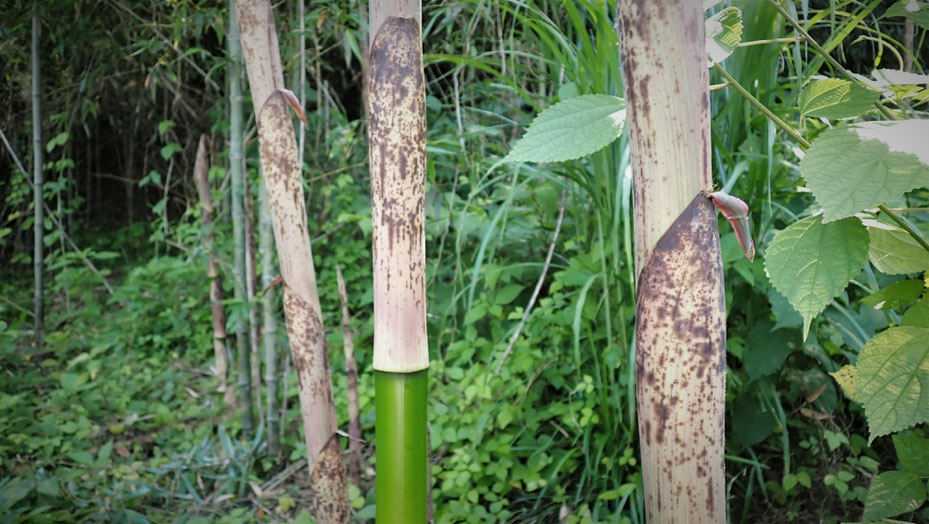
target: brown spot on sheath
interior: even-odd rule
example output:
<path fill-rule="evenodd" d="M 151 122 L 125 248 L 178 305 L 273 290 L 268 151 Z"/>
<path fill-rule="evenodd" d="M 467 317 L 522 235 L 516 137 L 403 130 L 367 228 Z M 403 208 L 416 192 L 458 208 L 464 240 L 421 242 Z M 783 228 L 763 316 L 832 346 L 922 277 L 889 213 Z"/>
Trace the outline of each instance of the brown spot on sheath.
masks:
<path fill-rule="evenodd" d="M 659 422 L 656 434 L 656 440 L 658 444 L 662 444 L 664 441 L 664 432 L 668 425 L 668 421 L 670 414 L 670 410 L 668 405 L 664 403 L 654 404 L 654 413 Z"/>

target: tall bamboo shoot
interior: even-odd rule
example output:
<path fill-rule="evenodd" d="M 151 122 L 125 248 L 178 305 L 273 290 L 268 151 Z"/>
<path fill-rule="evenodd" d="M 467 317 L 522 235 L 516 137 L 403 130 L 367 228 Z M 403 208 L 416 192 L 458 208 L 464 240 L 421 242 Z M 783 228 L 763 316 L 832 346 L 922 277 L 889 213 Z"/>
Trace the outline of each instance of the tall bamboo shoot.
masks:
<path fill-rule="evenodd" d="M 344 523 L 349 519 L 344 466 L 337 434 L 328 357 L 309 236 L 296 140 L 287 105 L 295 106 L 303 114 L 294 95 L 284 89 L 279 46 L 269 0 L 243 0 L 235 3 L 240 23 L 242 43 L 254 105 L 258 119 L 261 166 L 267 188 L 283 286 L 284 309 L 291 350 L 299 384 L 299 392 L 316 518 L 320 523 Z"/>
<path fill-rule="evenodd" d="M 638 271 L 636 337 L 637 367 L 637 399 L 647 518 L 649 523 L 725 523 L 724 442 L 725 345 L 725 305 L 720 252 L 715 209 L 706 195 L 712 188 L 710 157 L 708 78 L 701 3 L 684 0 L 656 2 L 618 1 L 623 52 L 623 71 L 633 169 L 636 266 Z"/>
<path fill-rule="evenodd" d="M 374 357 L 376 406 L 377 522 L 425 522 L 427 506 L 426 390 L 429 361 L 426 332 L 424 201 L 425 197 L 425 98 L 419 23 L 413 18 L 389 17 L 380 27 L 374 39 L 370 55 L 369 116 L 369 154 L 372 190 L 374 293 Z"/>

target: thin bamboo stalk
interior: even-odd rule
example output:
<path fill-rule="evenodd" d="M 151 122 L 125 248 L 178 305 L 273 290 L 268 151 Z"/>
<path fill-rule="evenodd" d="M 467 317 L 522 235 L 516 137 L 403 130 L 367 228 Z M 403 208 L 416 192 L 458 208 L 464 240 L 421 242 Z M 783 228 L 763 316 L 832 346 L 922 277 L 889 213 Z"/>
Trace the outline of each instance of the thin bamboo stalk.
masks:
<path fill-rule="evenodd" d="M 247 303 L 247 296 L 245 286 L 245 222 L 243 206 L 244 190 L 242 143 L 243 120 L 242 97 L 240 82 L 240 62 L 242 52 L 235 9 L 229 9 L 230 22 L 227 36 L 228 78 L 230 111 L 229 156 L 232 192 L 232 213 L 234 244 L 234 296 L 239 303 Z M 252 434 L 254 421 L 254 405 L 252 397 L 251 374 L 251 361 L 248 334 L 247 317 L 239 315 L 235 325 L 238 366 L 238 377 L 239 401 L 242 412 L 243 431 L 247 437 Z"/>
<path fill-rule="evenodd" d="M 241 23 L 242 41 L 250 85 L 258 122 L 261 165 L 267 188 L 283 286 L 284 309 L 294 365 L 298 377 L 301 407 L 307 451 L 307 459 L 316 517 L 320 523 L 349 522 L 349 511 L 346 494 L 344 466 L 337 434 L 328 358 L 307 223 L 296 139 L 287 106 L 294 107 L 302 118 L 303 113 L 295 96 L 284 89 L 279 46 L 269 0 L 242 0 L 235 4 Z"/>
<path fill-rule="evenodd" d="M 222 302 L 223 298 L 222 289 L 222 277 L 219 271 L 215 249 L 215 235 L 212 229 L 213 220 L 212 216 L 213 210 L 212 198 L 208 178 L 207 135 L 202 133 L 199 142 L 194 170 L 194 179 L 200 202 L 201 212 L 201 223 L 206 233 L 203 239 L 208 252 L 207 269 L 207 276 L 210 281 L 210 298 L 213 332 L 213 342 L 215 363 L 212 369 L 218 380 L 217 391 L 228 395 L 226 382 L 227 378 L 228 360 L 226 341 L 226 319 Z M 225 401 L 232 401 L 230 397 Z"/>
<path fill-rule="evenodd" d="M 35 346 L 40 349 L 43 344 L 44 314 L 44 264 L 43 255 L 44 221 L 43 171 L 44 151 L 42 141 L 42 128 L 40 87 L 41 73 L 39 55 L 39 48 L 40 24 L 38 13 L 38 2 L 34 2 L 34 13 L 32 20 L 31 60 L 32 64 L 32 105 L 33 147 L 33 176 L 34 248 L 33 255 L 34 277 L 34 326 Z"/>
<path fill-rule="evenodd" d="M 263 328 L 262 332 L 265 363 L 267 434 L 266 438 L 268 455 L 273 457 L 278 455 L 279 449 L 280 416 L 278 412 L 279 408 L 279 387 L 276 338 L 277 328 L 275 313 L 275 296 L 272 290 L 267 290 L 262 297 Z M 262 277 L 262 288 L 267 289 L 275 279 L 273 257 L 273 234 L 266 185 L 262 180 L 259 191 L 259 238 L 261 253 Z"/>
<path fill-rule="evenodd" d="M 251 388 L 259 421 L 264 420 L 265 416 L 261 394 L 260 353 L 259 328 L 258 323 L 256 297 L 256 284 L 257 280 L 255 259 L 256 251 L 253 213 L 252 204 L 253 198 L 247 176 L 245 176 L 243 205 L 244 210 L 245 256 L 245 283 L 248 308 L 248 326 L 250 353 Z"/>

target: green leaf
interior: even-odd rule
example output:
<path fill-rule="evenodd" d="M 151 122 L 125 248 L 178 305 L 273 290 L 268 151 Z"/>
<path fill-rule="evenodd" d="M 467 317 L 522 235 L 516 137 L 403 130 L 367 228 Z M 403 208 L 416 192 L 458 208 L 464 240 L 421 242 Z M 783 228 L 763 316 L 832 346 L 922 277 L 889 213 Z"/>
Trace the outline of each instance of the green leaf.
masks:
<path fill-rule="evenodd" d="M 304 508 L 294 517 L 293 524 L 316 524 L 317 521 L 312 517 L 308 511 Z"/>
<path fill-rule="evenodd" d="M 513 301 L 521 292 L 524 288 L 524 286 L 517 284 L 509 284 L 501 290 L 496 293 L 494 303 L 498 305 L 504 305 Z"/>
<path fill-rule="evenodd" d="M 36 487 L 35 481 L 31 479 L 27 479 L 19 477 L 13 477 L 12 479 L 0 478 L 0 508 L 10 509 L 18 502 L 30 494 Z"/>
<path fill-rule="evenodd" d="M 823 117 L 831 119 L 838 119 L 858 116 L 873 108 L 873 103 L 879 99 L 880 93 L 847 80 L 829 78 L 810 82 L 801 92 L 799 100 L 799 107 L 802 115 L 812 117 Z"/>
<path fill-rule="evenodd" d="M 768 288 L 767 296 L 771 306 L 771 310 L 775 317 L 776 321 L 774 329 L 797 327 L 801 327 L 803 323 L 803 318 L 790 304 L 788 300 L 772 286 Z"/>
<path fill-rule="evenodd" d="M 621 135 L 625 119 L 625 104 L 621 98 L 607 95 L 583 95 L 562 101 L 544 110 L 533 120 L 524 136 L 516 143 L 503 162 L 555 162 L 576 159 L 593 153 L 608 145 Z"/>
<path fill-rule="evenodd" d="M 918 300 L 924 288 L 923 282 L 920 280 L 911 279 L 892 284 L 862 299 L 861 302 L 868 306 L 878 310 L 889 309 L 896 309 L 910 304 Z"/>
<path fill-rule="evenodd" d="M 885 11 L 884 18 L 889 17 L 902 16 L 912 21 L 917 25 L 929 31 L 929 2 L 914 0 L 900 0 Z"/>
<path fill-rule="evenodd" d="M 163 159 L 167 161 L 171 158 L 174 154 L 183 150 L 177 143 L 172 142 L 161 148 L 160 152 Z"/>
<path fill-rule="evenodd" d="M 570 98 L 573 98 L 579 95 L 578 89 L 575 83 L 571 82 L 566 82 L 559 87 L 557 93 L 559 100 L 566 100 Z"/>
<path fill-rule="evenodd" d="M 844 433 L 825 430 L 824 433 L 824 437 L 827 442 L 828 447 L 830 451 L 834 451 L 843 444 L 849 444 L 848 438 L 846 437 Z M 842 472 L 840 472 L 838 477 L 842 478 Z M 852 479 L 843 479 L 841 480 L 848 481 Z"/>
<path fill-rule="evenodd" d="M 787 474 L 782 477 L 782 489 L 787 492 L 797 485 L 798 481 L 795 475 L 791 474 Z"/>
<path fill-rule="evenodd" d="M 909 326 L 900 326 L 887 329 L 874 337 L 863 347 L 857 362 L 858 378 L 858 395 L 863 403 L 870 430 L 870 440 L 929 420 L 929 389 L 922 386 L 929 383 L 929 328 Z"/>
<path fill-rule="evenodd" d="M 742 21 L 741 10 L 735 7 L 728 7 L 707 18 L 705 22 L 706 42 L 707 53 L 711 62 L 719 63 L 726 59 L 735 49 L 741 41 L 743 26 Z"/>
<path fill-rule="evenodd" d="M 777 422 L 771 410 L 765 408 L 754 396 L 744 395 L 734 401 L 732 415 L 732 429 L 736 437 L 745 445 L 750 446 L 764 441 L 774 430 L 777 426 Z"/>
<path fill-rule="evenodd" d="M 881 272 L 895 275 L 916 273 L 929 270 L 929 253 L 912 238 L 907 232 L 890 225 L 875 221 L 868 221 L 867 224 L 870 241 L 869 258 L 872 264 Z"/>
<path fill-rule="evenodd" d="M 777 371 L 792 351 L 801 348 L 802 344 L 799 330 L 793 329 L 775 329 L 771 322 L 763 321 L 756 324 L 749 333 L 743 353 L 743 360 L 745 369 L 750 378 L 753 379 L 768 375 Z"/>
<path fill-rule="evenodd" d="M 853 365 L 845 365 L 840 369 L 830 374 L 836 381 L 847 396 L 857 402 L 862 402 L 857 392 L 858 378 L 857 368 Z"/>
<path fill-rule="evenodd" d="M 74 451 L 66 455 L 76 462 L 80 464 L 90 466 L 93 462 L 93 456 L 89 452 L 83 451 Z"/>
<path fill-rule="evenodd" d="M 159 135 L 163 135 L 169 130 L 176 126 L 175 122 L 171 120 L 163 120 L 158 123 L 157 127 Z"/>
<path fill-rule="evenodd" d="M 874 478 L 869 488 L 865 501 L 865 507 L 863 515 L 863 520 L 877 520 L 902 514 L 919 508 L 926 499 L 926 487 L 917 475 L 909 472 L 899 471 L 889 471 L 881 474 Z"/>
<path fill-rule="evenodd" d="M 67 143 L 67 142 L 70 137 L 69 133 L 65 132 L 61 132 L 53 138 L 47 142 L 46 147 L 46 151 L 50 152 L 58 146 L 61 146 Z"/>
<path fill-rule="evenodd" d="M 768 247 L 765 262 L 765 268 L 771 282 L 778 291 L 786 297 L 795 310 L 803 316 L 803 341 L 807 337 L 810 323 L 847 285 L 849 281 L 861 271 L 867 259 L 868 239 L 867 232 L 858 219 L 850 218 L 824 225 L 818 215 L 794 223 L 776 235 Z"/>
<path fill-rule="evenodd" d="M 376 505 L 370 505 L 363 508 L 354 515 L 353 516 L 353 520 L 362 521 L 375 519 L 376 513 Z"/>
<path fill-rule="evenodd" d="M 897 457 L 901 467 L 905 470 L 920 476 L 929 476 L 929 440 L 921 437 L 911 432 L 897 434 L 892 437 Z"/>
<path fill-rule="evenodd" d="M 499 429 L 505 429 L 507 425 L 511 423 L 514 417 L 513 415 L 512 408 L 508 406 L 503 406 L 497 416 L 497 421 Z"/>
<path fill-rule="evenodd" d="M 464 325 L 469 325 L 485 317 L 487 313 L 487 307 L 483 304 L 477 304 L 469 310 L 465 316 Z"/>
<path fill-rule="evenodd" d="M 910 190 L 929 185 L 929 148 L 925 147 L 925 137 L 929 135 L 929 120 L 906 120 L 893 122 L 868 122 L 826 131 L 816 139 L 800 164 L 801 172 L 817 200 L 824 209 L 823 221 L 827 223 L 850 216 L 858 212 L 901 197 Z"/>
<path fill-rule="evenodd" d="M 162 185 L 161 176 L 159 172 L 155 170 L 151 170 L 146 176 L 141 179 L 138 183 L 139 187 L 143 187 L 150 183 L 153 183 L 157 185 Z"/>
<path fill-rule="evenodd" d="M 278 509 L 283 513 L 289 512 L 292 508 L 296 506 L 296 501 L 290 496 L 285 494 L 281 496 L 278 500 Z"/>
<path fill-rule="evenodd" d="M 44 479 L 37 481 L 37 491 L 42 494 L 52 497 L 57 497 L 61 496 L 61 491 L 58 479 L 53 477 Z"/>
<path fill-rule="evenodd" d="M 99 450 L 96 462 L 96 465 L 102 467 L 109 466 L 111 461 L 111 455 L 114 442 L 113 439 L 109 439 Z"/>
<path fill-rule="evenodd" d="M 927 297 L 911 306 L 904 314 L 901 321 L 901 325 L 922 327 L 929 328 L 929 297 Z"/>

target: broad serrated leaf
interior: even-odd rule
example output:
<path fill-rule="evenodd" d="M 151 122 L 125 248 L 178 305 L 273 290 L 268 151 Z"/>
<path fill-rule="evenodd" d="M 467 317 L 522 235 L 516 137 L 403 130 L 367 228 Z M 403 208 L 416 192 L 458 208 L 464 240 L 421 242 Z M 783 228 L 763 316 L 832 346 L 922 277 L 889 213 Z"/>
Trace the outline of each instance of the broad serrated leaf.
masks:
<path fill-rule="evenodd" d="M 867 521 L 877 520 L 895 516 L 919 508 L 925 500 L 927 494 L 925 485 L 918 476 L 910 472 L 898 471 L 890 471 L 878 475 L 871 483 L 865 501 L 865 507 L 862 518 Z"/>
<path fill-rule="evenodd" d="M 924 288 L 922 280 L 911 279 L 892 284 L 862 299 L 861 303 L 878 310 L 895 309 L 908 305 L 916 301 L 922 293 Z"/>
<path fill-rule="evenodd" d="M 929 120 L 909 120 L 894 122 L 869 122 L 826 131 L 816 139 L 800 164 L 801 172 L 817 200 L 824 209 L 823 222 L 829 222 L 841 219 L 891 200 L 897 199 L 912 189 L 929 185 L 929 150 L 925 141 L 929 133 Z"/>
<path fill-rule="evenodd" d="M 524 135 L 502 161 L 507 162 L 553 162 L 571 160 L 591 154 L 610 144 L 622 134 L 625 118 L 625 105 L 623 100 L 617 97 L 606 95 L 583 95 L 559 102 L 543 111 L 535 118 Z"/>
<path fill-rule="evenodd" d="M 853 365 L 846 365 L 835 372 L 829 373 L 836 381 L 847 396 L 856 402 L 860 402 L 860 399 L 857 393 L 857 388 L 858 376 L 856 367 Z"/>
<path fill-rule="evenodd" d="M 838 119 L 858 116 L 873 108 L 873 104 L 880 97 L 880 93 L 855 84 L 848 80 L 836 79 L 825 79 L 811 82 L 801 92 L 799 100 L 799 108 L 803 116 L 818 117 L 823 117 L 831 119 Z"/>
<path fill-rule="evenodd" d="M 707 53 L 711 63 L 719 63 L 726 59 L 735 49 L 741 41 L 743 27 L 741 14 L 741 10 L 735 7 L 728 7 L 710 16 L 705 22 L 706 42 Z"/>
<path fill-rule="evenodd" d="M 795 310 L 803 316 L 803 341 L 807 336 L 810 323 L 847 285 L 849 281 L 861 271 L 867 259 L 868 239 L 867 232 L 858 219 L 850 218 L 827 224 L 823 224 L 819 215 L 796 222 L 777 234 L 768 247 L 765 262 L 765 269 L 773 286 L 788 300 Z"/>
<path fill-rule="evenodd" d="M 921 476 L 929 476 L 929 440 L 921 437 L 911 432 L 893 435 L 892 439 L 898 460 L 902 469 Z"/>
<path fill-rule="evenodd" d="M 867 224 L 870 241 L 869 259 L 876 269 L 884 273 L 895 275 L 916 273 L 929 270 L 929 253 L 912 238 L 907 232 L 890 225 L 874 221 Z"/>
<path fill-rule="evenodd" d="M 929 2 L 914 0 L 900 0 L 888 8 L 882 18 L 901 16 L 913 21 L 917 25 L 929 31 Z"/>
<path fill-rule="evenodd" d="M 929 389 L 922 386 L 929 383 L 929 328 L 909 326 L 900 326 L 887 329 L 871 339 L 862 350 L 857 361 L 858 379 L 858 394 L 864 407 L 870 430 L 870 439 L 905 429 L 913 425 L 929 421 Z"/>

